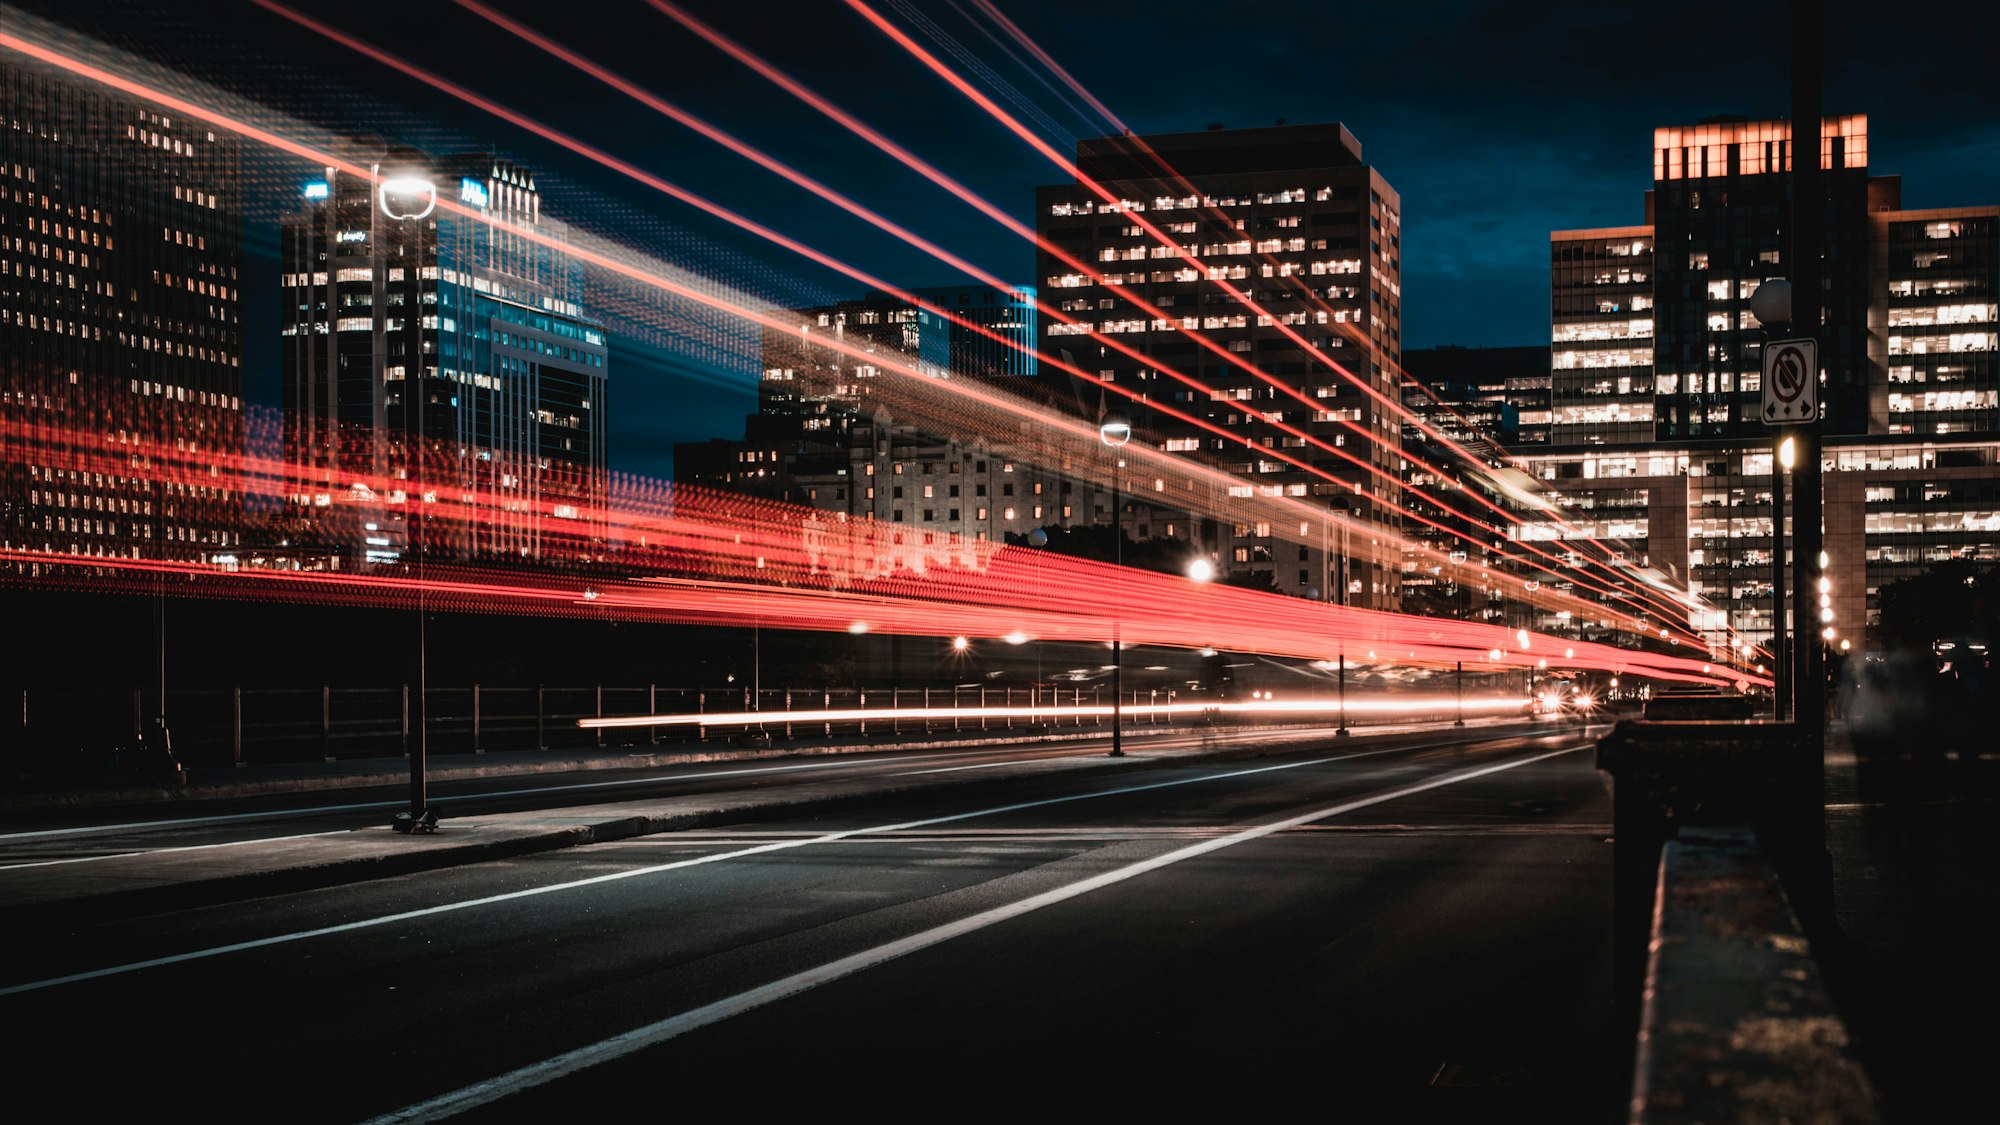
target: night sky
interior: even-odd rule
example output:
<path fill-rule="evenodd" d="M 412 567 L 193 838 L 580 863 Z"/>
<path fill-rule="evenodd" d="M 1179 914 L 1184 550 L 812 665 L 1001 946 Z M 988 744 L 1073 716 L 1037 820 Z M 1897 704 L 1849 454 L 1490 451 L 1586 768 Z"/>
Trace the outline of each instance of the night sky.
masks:
<path fill-rule="evenodd" d="M 999 7 L 1129 127 L 1140 133 L 1341 121 L 1403 198 L 1404 347 L 1545 343 L 1549 230 L 1639 223 L 1650 178 L 1650 129 L 1722 113 L 1782 118 L 1789 108 L 1783 5 L 1693 2 L 1673 4 L 1206 2 L 1091 3 L 995 0 Z M 548 214 L 782 306 L 858 294 L 858 284 L 803 262 L 239 0 L 194 4 L 30 0 L 17 5 L 329 130 L 379 135 L 436 151 L 491 149 L 536 167 Z M 954 272 L 642 107 L 448 1 L 302 0 L 295 7 L 888 279 L 912 286 L 954 283 Z M 1032 284 L 1033 248 L 890 161 L 637 0 L 557 5 L 496 0 L 494 6 L 998 274 Z M 2000 88 L 1992 71 L 2000 8 L 1980 2 L 1871 6 L 1843 2 L 1829 6 L 1825 112 L 1869 114 L 1871 172 L 1902 176 L 1906 208 L 2000 202 Z M 1063 179 L 1054 167 L 933 76 L 840 1 L 753 3 L 690 0 L 682 5 L 1031 225 L 1034 186 Z M 618 346 L 612 369 L 612 468 L 661 477 L 670 473 L 671 442 L 737 435 L 753 400 L 753 336 L 732 328 L 702 347 L 677 347 L 670 332 Z M 984 70 L 1007 87 L 981 86 L 1063 152 L 1112 126 L 1055 92 L 988 36 L 974 0 L 873 0 L 876 9 L 979 83 Z M 275 225 L 306 173 L 277 163 L 254 175 L 246 235 L 253 259 L 246 304 L 252 397 L 276 405 Z"/>

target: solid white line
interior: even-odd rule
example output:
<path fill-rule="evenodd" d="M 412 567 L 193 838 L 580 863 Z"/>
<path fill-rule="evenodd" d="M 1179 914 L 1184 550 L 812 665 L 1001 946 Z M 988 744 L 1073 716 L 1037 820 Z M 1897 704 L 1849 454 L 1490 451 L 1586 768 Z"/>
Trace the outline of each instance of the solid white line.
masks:
<path fill-rule="evenodd" d="M 1330 817 L 1569 753 L 1583 747 L 1574 747 L 1462 772 L 1313 811 L 1193 845 L 877 946 L 683 1013 L 376 1118 L 367 1125 L 436 1119 L 466 1112 L 601 1063 L 629 1055 L 699 1029 L 944 942 L 1183 861 Z"/>
<path fill-rule="evenodd" d="M 1020 803 L 935 818 L 829 833 L 802 839 L 775 842 L 738 850 L 605 874 L 584 879 L 443 904 L 311 930 L 278 935 L 97 969 L 0 988 L 1 997 L 342 933 L 680 869 L 873 834 L 893 832 L 1071 802 L 1299 768 L 1422 747 L 1394 747 L 1323 758 Z"/>
<path fill-rule="evenodd" d="M 917 776 L 992 768 L 1020 764 L 1015 761 L 1000 762 L 939 768 L 915 771 L 904 771 L 893 776 Z"/>

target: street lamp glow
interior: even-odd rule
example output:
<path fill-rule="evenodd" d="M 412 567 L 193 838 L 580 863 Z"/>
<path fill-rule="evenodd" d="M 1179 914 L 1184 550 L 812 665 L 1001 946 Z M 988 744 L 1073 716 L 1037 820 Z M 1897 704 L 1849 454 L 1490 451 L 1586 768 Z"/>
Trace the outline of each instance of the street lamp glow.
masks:
<path fill-rule="evenodd" d="M 1031 638 L 1024 632 L 1017 630 L 1004 635 L 1001 639 L 1007 643 L 1016 646 L 1024 644 Z"/>
<path fill-rule="evenodd" d="M 410 174 L 391 176 L 381 181 L 378 197 L 384 216 L 397 220 L 417 220 L 429 216 L 436 207 L 436 185 L 426 177 Z"/>
<path fill-rule="evenodd" d="M 1824 595 L 1830 593 L 1831 586 L 1830 579 L 1825 576 L 1821 576 L 1818 580 L 1818 589 L 1820 593 Z"/>
<path fill-rule="evenodd" d="M 1187 575 L 1193 582 L 1204 583 L 1211 581 L 1214 576 L 1214 566 L 1207 558 L 1196 558 L 1189 563 L 1187 569 Z"/>
<path fill-rule="evenodd" d="M 1100 425 L 1100 437 L 1104 444 L 1114 448 L 1122 446 L 1128 442 L 1132 435 L 1132 426 L 1130 421 L 1123 413 L 1113 412 L 1106 416 Z"/>
<path fill-rule="evenodd" d="M 1516 638 L 1517 646 L 1524 651 L 1530 647 L 1530 637 L 1528 633 L 1525 629 L 1517 630 Z"/>
<path fill-rule="evenodd" d="M 1778 458 L 1781 465 L 1785 470 L 1790 470 L 1795 467 L 1796 459 L 1796 449 L 1793 437 L 1787 436 L 1778 446 Z"/>
<path fill-rule="evenodd" d="M 952 646 L 955 651 L 960 652 L 966 651 L 969 647 L 969 639 L 965 636 L 958 636 L 953 639 Z"/>
<path fill-rule="evenodd" d="M 846 628 L 850 634 L 859 635 L 867 633 L 870 628 L 866 622 L 860 621 L 854 621 Z"/>

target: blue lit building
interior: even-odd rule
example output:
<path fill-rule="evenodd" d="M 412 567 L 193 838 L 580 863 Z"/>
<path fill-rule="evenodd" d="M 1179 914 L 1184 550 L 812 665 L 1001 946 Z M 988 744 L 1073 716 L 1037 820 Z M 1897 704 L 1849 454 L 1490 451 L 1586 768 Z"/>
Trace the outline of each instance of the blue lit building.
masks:
<path fill-rule="evenodd" d="M 300 211 L 283 224 L 286 448 L 292 500 L 312 512 L 320 539 L 365 562 L 395 562 L 414 538 L 398 517 L 415 450 L 423 451 L 424 491 L 467 504 L 473 518 L 436 521 L 414 531 L 428 553 L 459 558 L 588 557 L 602 552 L 608 347 L 603 330 L 575 303 L 582 281 L 579 264 L 560 249 L 561 226 L 544 219 L 531 171 L 487 156 L 459 156 L 437 161 L 409 152 L 353 160 L 372 169 L 366 178 L 333 170 L 303 186 Z M 556 247 L 521 232 L 550 236 Z"/>

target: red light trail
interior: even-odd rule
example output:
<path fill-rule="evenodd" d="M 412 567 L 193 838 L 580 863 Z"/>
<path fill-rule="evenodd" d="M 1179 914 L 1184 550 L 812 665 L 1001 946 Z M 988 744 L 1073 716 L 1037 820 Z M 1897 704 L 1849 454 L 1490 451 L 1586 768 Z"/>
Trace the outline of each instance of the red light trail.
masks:
<path fill-rule="evenodd" d="M 1158 319 L 1172 319 L 1145 299 L 1120 285 L 1111 284 L 1091 265 L 1073 257 L 1062 247 L 1052 244 L 931 165 L 910 153 L 740 45 L 665 0 L 648 0 L 652 5 L 707 41 L 857 135 L 1022 237 L 1032 242 L 1064 263 L 1133 302 L 1137 308 Z M 1371 472 L 1387 477 L 1396 488 L 1415 492 L 1444 511 L 1486 530 L 1498 532 L 1492 525 L 1472 519 L 1433 496 L 1416 489 L 1400 479 L 1385 474 L 1349 454 L 1295 428 L 1278 423 L 1278 427 L 1290 436 L 1303 438 L 1307 443 Z M 1157 357 L 1141 354 L 1123 343 L 1092 330 L 1089 335 L 1095 340 L 1127 356 L 1160 370 L 1172 378 L 1203 392 L 1213 391 L 1209 387 L 1168 366 L 1161 365 Z M 1191 337 L 1227 363 L 1247 371 L 1289 396 L 1317 410 L 1317 405 L 1289 387 L 1270 379 L 1263 373 L 1205 337 L 1189 333 Z M 1694 635 L 1675 619 L 1680 608 L 1654 596 L 1642 584 L 1636 591 L 1640 600 L 1666 613 L 1667 624 L 1690 636 Z M 1132 392 L 1044 356 L 1042 360 L 1104 389 L 1128 398 L 1139 397 Z M 1518 525 L 1521 519 L 1473 491 L 1472 499 Z M 1383 440 L 1371 430 L 1342 420 L 1341 424 L 1365 440 L 1381 445 Z M 1441 478 L 1448 475 L 1405 449 L 1398 453 Z M 1079 323 L 1059 310 L 1038 302 L 1045 315 L 1062 323 Z M 1637 607 L 1628 595 L 1613 594 L 1603 586 L 1586 582 L 1586 587 Z M 1463 540 L 1469 538 L 1456 530 L 1419 518 L 1422 522 Z M 1026 41 L 1018 29 L 987 5 L 988 12 L 1001 20 L 1013 35 Z M 1321 477 L 1328 476 L 1314 467 L 1281 455 L 1283 459 Z M 1372 343 L 1341 325 L 1336 325 L 1343 333 L 1372 349 Z M 1614 583 L 1624 581 L 1623 576 L 1595 560 L 1590 561 L 1607 572 Z M 1561 562 L 1554 555 L 1529 546 L 1529 551 L 1552 563 Z M 1100 104 L 1063 72 L 1061 77 L 1095 104 Z M 1609 555 L 1610 551 L 1594 538 L 1586 537 L 1584 541 Z M 1249 444 L 1241 435 L 1232 431 L 1224 434 L 1229 440 Z M 1524 563 L 1532 569 L 1554 574 L 1549 568 L 1532 563 Z M 1352 382 L 1354 377 L 1336 364 L 1334 369 Z M 1307 288 L 1305 292 L 1324 308 L 1315 291 Z M 1046 53 L 1030 45 L 1039 58 L 1047 59 Z M 1568 524 L 1556 516 L 1557 527 L 1569 528 Z M 985 333 L 983 326 L 965 325 L 975 331 Z M 1074 173 L 1074 168 L 1063 161 L 1059 164 Z M 969 89 L 964 83 L 953 82 L 963 90 Z M 1116 124 L 1116 118 L 1106 111 L 1106 116 Z M 1483 473 L 1483 462 L 1475 465 Z M 1407 509 L 1397 508 L 1408 517 Z"/>
<path fill-rule="evenodd" d="M 647 512 L 602 512 L 602 517 L 617 523 L 619 535 L 636 536 L 652 547 L 648 534 L 656 534 L 662 548 L 685 546 L 691 542 L 708 542 L 729 536 L 738 550 L 726 550 L 717 553 L 734 560 L 734 565 L 743 565 L 760 543 L 773 546 L 790 542 L 801 524 L 810 518 L 825 518 L 817 512 L 807 514 L 793 509 L 784 519 L 772 524 L 757 524 L 750 531 L 751 541 L 744 545 L 744 518 L 737 518 L 732 522 L 712 522 L 703 525 L 693 521 L 661 524 Z M 250 124 L 228 117 L 140 85 L 80 61 L 64 57 L 12 36 L 0 35 L 0 44 L 90 77 L 130 93 L 162 103 L 242 135 L 325 166 L 335 166 L 366 177 L 366 171 L 326 153 Z M 554 605 L 561 605 L 573 612 L 578 596 L 572 587 L 561 589 L 541 589 L 497 581 L 465 581 L 461 583 L 443 583 L 439 581 L 426 581 L 423 588 L 441 597 L 475 605 L 484 599 L 492 599 L 492 605 L 514 609 L 534 608 L 527 611 L 543 611 Z M 1440 663 L 1447 660 L 1466 659 L 1466 652 L 1482 655 L 1491 649 L 1509 649 L 1503 636 L 1494 646 L 1494 627 L 1473 627 L 1487 632 L 1478 634 L 1478 641 L 1469 645 L 1438 645 L 1435 640 L 1442 636 L 1439 625 L 1466 625 L 1466 623 L 1431 623 L 1426 619 L 1409 619 L 1426 623 L 1424 641 L 1420 642 L 1416 633 L 1403 637 L 1385 629 L 1377 629 L 1374 635 L 1354 634 L 1353 641 L 1376 641 L 1376 645 L 1385 649 L 1407 642 L 1405 661 Z M 279 573 L 247 573 L 241 576 L 243 589 L 274 589 L 281 586 L 280 579 L 290 582 L 290 589 L 314 589 L 338 587 L 343 593 L 337 597 L 403 597 L 389 592 L 412 590 L 412 584 L 402 579 L 388 579 L 374 575 L 345 575 L 335 580 L 320 574 L 309 577 Z M 563 246 L 567 250 L 607 270 L 614 270 L 641 282 L 674 290 L 677 294 L 770 326 L 785 326 L 782 320 L 754 312 L 690 289 L 611 258 L 599 252 L 578 246 Z M 956 627 L 941 627 L 934 611 L 925 611 L 921 603 L 907 592 L 903 600 L 867 604 L 876 606 L 876 617 L 884 617 L 884 624 L 871 626 L 884 631 L 907 631 L 932 635 L 962 631 Z M 624 587 L 618 587 L 596 599 L 608 607 L 615 605 L 643 615 L 687 615 L 694 612 L 686 602 L 660 597 L 656 591 L 642 595 Z M 1128 627 L 1128 636 L 1136 643 L 1155 643 L 1193 647 L 1215 642 L 1214 636 L 1198 641 L 1185 631 L 1191 621 L 1199 621 L 1192 613 L 1181 611 L 1171 620 L 1181 624 L 1182 631 L 1166 628 L 1164 617 L 1157 617 L 1148 628 L 1142 621 Z M 1334 637 L 1338 642 L 1348 638 L 1346 631 L 1325 631 L 1323 622 L 1317 624 L 1311 637 L 1286 637 L 1282 631 L 1268 635 L 1270 650 L 1279 655 L 1299 655 L 1303 657 L 1324 657 L 1326 653 L 1326 637 Z M 1119 591 L 1131 595 L 1149 593 L 1145 583 L 1131 572 L 1115 580 L 1085 573 L 1075 578 L 1081 585 L 1075 589 L 1087 589 L 1107 599 Z M 238 490 L 257 490 L 263 494 L 270 494 L 272 480 L 284 479 L 284 468 L 268 462 L 254 462 L 254 458 L 247 458 L 242 465 L 242 479 L 238 484 Z M 1030 412 L 1038 424 L 1050 425 L 1049 417 L 997 394 L 958 384 L 952 387 L 953 393 L 978 398 L 989 408 L 1014 416 Z M 107 567 L 105 558 L 80 558 L 52 552 L 12 552 L 10 558 L 59 570 L 80 567 Z M 825 611 L 803 612 L 796 627 L 802 629 L 843 629 L 862 619 L 853 614 L 859 607 L 847 605 L 831 616 Z M 116 567 L 122 571 L 141 571 L 146 574 L 170 571 L 215 578 L 214 571 L 174 565 L 170 562 L 141 562 L 137 560 L 116 560 Z M 444 507 L 436 508 L 436 516 L 445 520 L 471 520 L 491 512 L 469 503 L 470 495 L 454 499 L 445 497 Z M 1042 636 L 1057 637 L 1064 632 L 1064 621 L 1076 621 L 1073 602 L 1069 607 L 1042 607 L 1042 613 L 1048 613 L 1053 621 L 1043 621 Z M 1579 647 L 1577 656 L 1580 663 L 1589 659 L 1605 659 L 1618 662 L 1618 667 L 1631 667 L 1635 674 L 1641 670 L 1633 664 L 1639 656 L 1622 649 L 1605 649 L 1611 657 L 1592 657 L 1588 650 L 1603 647 Z M 1069 429 L 1068 435 L 1084 445 L 1094 441 L 1095 432 L 1080 422 L 1055 427 Z M 130 459 L 137 454 L 115 450 L 87 450 L 79 456 L 95 456 L 106 462 L 114 462 L 121 456 L 127 457 L 126 468 L 131 468 Z M 1233 614 L 1223 619 L 1214 619 L 1203 626 L 1209 633 L 1226 633 L 1235 620 Z M 205 462 L 199 466 L 188 466 L 179 469 L 191 480 L 200 474 L 212 475 L 218 466 Z M 1177 583 L 1168 591 L 1149 591 L 1186 603 L 1186 583 Z M 376 492 L 391 495 L 397 484 L 391 480 L 376 480 L 363 483 Z M 1688 667 L 1701 664 L 1696 661 L 1683 667 L 1658 666 L 1658 675 L 1688 675 Z M 773 623 L 761 613 L 769 600 L 767 595 L 760 595 L 752 620 Z M 469 217 L 492 222 L 492 218 L 453 206 L 440 199 L 440 205 Z M 938 597 L 938 583 L 917 583 L 923 597 Z M 1188 472 L 1188 466 L 1176 458 L 1157 458 L 1170 465 L 1175 472 Z M 937 382 L 910 368 L 901 371 L 922 382 Z M 509 230 L 527 238 L 536 238 L 538 232 L 510 226 Z M 691 584 L 687 589 L 699 589 L 705 597 L 716 597 L 716 590 Z M 1256 647 L 1231 643 L 1228 647 L 1242 651 L 1267 651 Z M 1261 615 L 1274 615 L 1276 608 L 1261 604 L 1255 611 Z M 856 358 L 867 356 L 876 362 L 882 362 L 882 357 L 855 349 Z M 166 450 L 148 450 L 145 455 L 166 460 Z M 1022 607 L 1008 604 L 1008 599 L 999 599 L 1003 609 L 1019 612 Z M 1304 609 L 1326 613 L 1331 607 L 1316 607 L 1307 602 Z M 801 547 L 793 558 L 808 558 L 812 552 Z M 959 539 L 949 552 L 963 552 L 965 544 Z M 1086 641 L 1102 636 L 1102 631 L 1076 638 Z M 1153 641 L 1144 641 L 1147 628 L 1159 637 Z M 871 533 L 867 536 L 872 540 L 879 534 L 888 534 L 888 527 Z M 956 603 L 950 613 L 961 613 L 965 603 Z M 1361 615 L 1367 611 L 1333 611 L 1345 615 Z M 165 472 L 159 480 L 175 480 L 171 472 Z M 991 602 L 994 596 L 983 592 L 980 598 Z M 842 520 L 851 529 L 859 520 Z M 966 597 L 978 592 L 975 587 L 968 587 Z M 1205 593 L 1199 597 L 1204 601 L 1216 596 Z M 10 436 L 10 446 L 14 446 L 19 436 Z M 703 621 L 713 621 L 708 615 L 697 615 Z M 675 494 L 676 505 L 682 501 L 682 494 Z M 739 626 L 751 619 L 735 619 Z M 1589 611 L 1588 603 L 1577 603 Z M 854 570 L 854 563 L 851 559 L 847 566 Z M 1319 519 L 1323 512 L 1311 512 Z M 1146 461 L 1136 450 L 1134 456 Z M 847 621 L 833 621 L 840 616 Z M 757 587 L 762 591 L 768 591 L 768 587 Z M 1277 599 L 1289 603 L 1293 599 Z M 994 621 L 997 630 L 1001 621 Z M 1014 626 L 1007 633 L 1018 631 Z M 641 587 L 651 592 L 653 587 Z M 944 536 L 948 541 L 955 536 Z"/>

